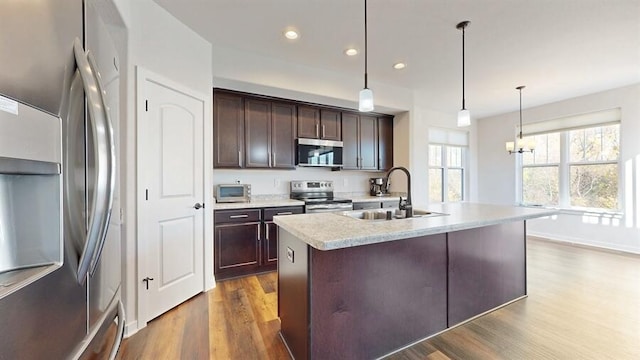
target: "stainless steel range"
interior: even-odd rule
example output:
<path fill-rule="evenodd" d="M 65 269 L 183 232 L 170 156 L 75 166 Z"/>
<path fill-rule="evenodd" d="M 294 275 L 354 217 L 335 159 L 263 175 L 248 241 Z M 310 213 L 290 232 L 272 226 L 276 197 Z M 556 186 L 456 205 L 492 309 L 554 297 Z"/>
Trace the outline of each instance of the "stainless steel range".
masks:
<path fill-rule="evenodd" d="M 290 194 L 291 199 L 301 200 L 305 202 L 305 213 L 311 213 L 332 212 L 353 210 L 352 199 L 334 198 L 334 186 L 333 181 L 325 180 L 316 181 L 300 180 L 290 182 L 291 189 Z"/>

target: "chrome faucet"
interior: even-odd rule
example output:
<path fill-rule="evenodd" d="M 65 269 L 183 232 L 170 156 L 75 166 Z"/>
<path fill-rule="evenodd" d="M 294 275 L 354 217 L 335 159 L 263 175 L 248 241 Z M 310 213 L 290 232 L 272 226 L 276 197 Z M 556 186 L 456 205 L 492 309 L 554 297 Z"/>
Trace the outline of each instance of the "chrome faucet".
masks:
<path fill-rule="evenodd" d="M 387 180 L 393 171 L 397 170 L 401 170 L 406 174 L 407 180 L 407 199 L 403 199 L 400 195 L 399 206 L 399 210 L 405 210 L 405 217 L 408 218 L 412 217 L 413 215 L 411 196 L 411 179 L 410 172 L 404 167 L 393 167 L 386 174 Z"/>

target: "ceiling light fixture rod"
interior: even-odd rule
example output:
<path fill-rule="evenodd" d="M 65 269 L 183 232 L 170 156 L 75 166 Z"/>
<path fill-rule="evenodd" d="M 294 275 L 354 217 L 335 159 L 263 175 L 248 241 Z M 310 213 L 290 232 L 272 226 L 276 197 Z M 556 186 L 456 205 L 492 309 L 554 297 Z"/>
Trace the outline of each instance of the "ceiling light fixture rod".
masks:
<path fill-rule="evenodd" d="M 367 49 L 368 45 L 367 24 L 367 0 L 364 0 L 365 5 L 364 8 L 364 19 L 365 33 L 364 31 L 365 39 L 364 47 L 365 51 L 365 64 L 364 83 L 364 89 L 368 88 L 368 51 Z"/>
<path fill-rule="evenodd" d="M 519 86 L 515 88 L 518 90 L 519 90 L 519 139 L 522 140 L 522 94 L 522 89 L 526 87 L 524 86 Z"/>
<path fill-rule="evenodd" d="M 458 118 L 457 123 L 458 127 L 464 127 L 470 125 L 470 112 L 466 109 L 465 98 L 465 31 L 466 27 L 470 24 L 470 21 L 462 21 L 456 25 L 456 28 L 462 31 L 462 107 L 458 114 Z"/>
<path fill-rule="evenodd" d="M 365 52 L 364 56 L 365 58 L 364 81 L 364 88 L 360 91 L 359 96 L 359 111 L 364 112 L 374 111 L 374 105 L 373 92 L 368 87 L 368 44 L 367 21 L 367 0 L 364 0 L 364 11 L 365 37 L 365 41 L 364 48 Z"/>

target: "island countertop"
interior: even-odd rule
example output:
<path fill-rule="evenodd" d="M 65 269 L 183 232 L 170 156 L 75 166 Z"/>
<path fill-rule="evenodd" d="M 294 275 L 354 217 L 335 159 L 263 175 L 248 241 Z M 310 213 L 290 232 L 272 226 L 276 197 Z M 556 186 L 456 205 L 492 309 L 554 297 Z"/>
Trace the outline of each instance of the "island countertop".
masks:
<path fill-rule="evenodd" d="M 331 250 L 371 244 L 421 236 L 469 229 L 515 221 L 519 221 L 557 214 L 557 210 L 524 207 L 473 203 L 453 203 L 449 204 L 434 204 L 418 208 L 433 212 L 444 213 L 449 215 L 389 220 L 378 220 L 374 221 L 357 219 L 337 213 L 304 214 L 274 217 L 275 223 L 302 241 L 319 250 Z"/>

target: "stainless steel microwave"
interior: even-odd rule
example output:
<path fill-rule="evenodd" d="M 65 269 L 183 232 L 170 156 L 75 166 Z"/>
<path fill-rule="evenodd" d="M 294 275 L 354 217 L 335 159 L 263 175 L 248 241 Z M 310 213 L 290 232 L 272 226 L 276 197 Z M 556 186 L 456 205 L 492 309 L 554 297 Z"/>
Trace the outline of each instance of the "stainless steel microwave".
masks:
<path fill-rule="evenodd" d="M 321 140 L 315 139 L 297 138 L 296 155 L 296 163 L 298 166 L 319 167 L 343 167 L 343 142 L 341 141 Z"/>
<path fill-rule="evenodd" d="M 219 203 L 246 202 L 251 202 L 251 184 L 219 184 L 216 188 L 216 202 Z"/>

